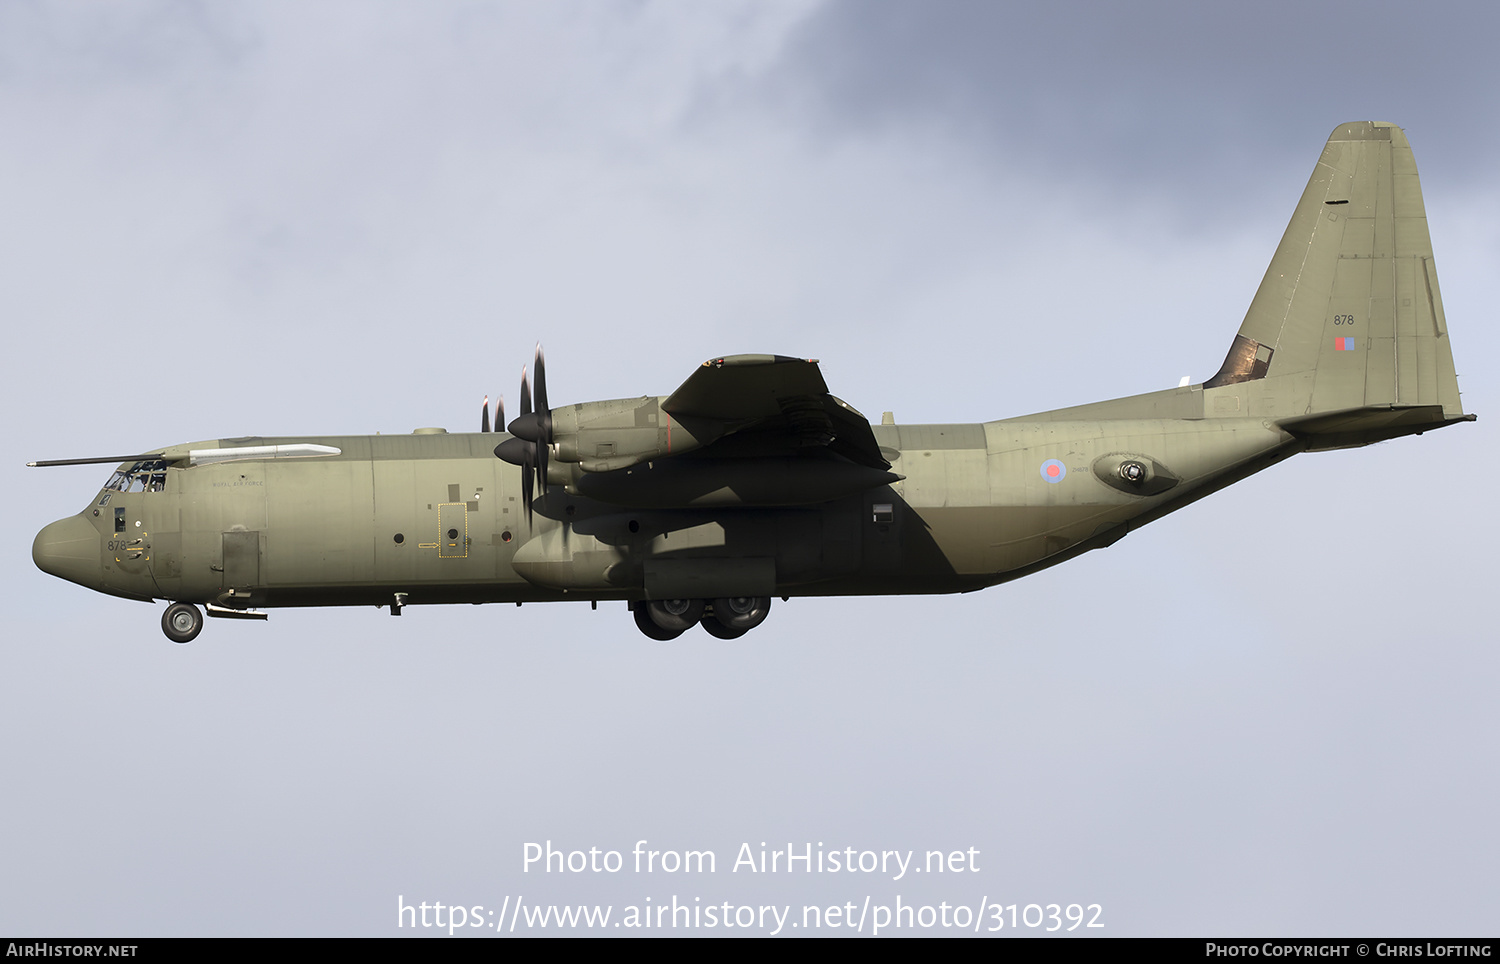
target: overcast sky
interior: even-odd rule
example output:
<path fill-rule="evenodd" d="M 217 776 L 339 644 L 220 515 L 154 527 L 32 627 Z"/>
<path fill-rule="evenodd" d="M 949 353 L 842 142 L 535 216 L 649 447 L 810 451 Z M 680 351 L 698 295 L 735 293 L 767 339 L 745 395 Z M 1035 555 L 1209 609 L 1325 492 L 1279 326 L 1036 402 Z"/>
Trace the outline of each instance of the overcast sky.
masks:
<path fill-rule="evenodd" d="M 732 3 L 4 3 L 0 8 L 0 295 L 8 338 L 5 496 L 20 524 L 2 573 L 11 590 L 0 688 L 0 933 L 55 935 L 397 935 L 397 899 L 498 908 L 505 901 L 629 904 L 814 904 L 1101 904 L 1104 935 L 1485 935 L 1499 930 L 1492 871 L 1500 857 L 1500 718 L 1492 572 L 1497 261 L 1495 10 L 1487 4 L 1029 4 L 812 0 Z M 1218 367 L 1331 128 L 1365 118 L 1402 124 L 1419 164 L 1465 408 L 1481 421 L 1367 449 L 1299 457 L 1061 568 L 967 597 L 790 600 L 743 641 L 646 641 L 621 604 L 409 608 L 399 621 L 376 609 L 276 611 L 265 624 L 213 620 L 189 647 L 166 642 L 155 607 L 93 594 L 35 570 L 29 548 L 38 528 L 84 507 L 109 468 L 25 469 L 22 463 L 231 436 L 474 430 L 483 394 L 511 396 L 536 340 L 546 344 L 553 404 L 671 391 L 706 357 L 751 350 L 820 358 L 831 389 L 875 421 L 982 421 L 1203 380 Z M 732 873 L 741 843 L 845 850 L 976 850 L 978 872 L 912 875 Z M 643 838 L 652 849 L 715 851 L 714 875 L 523 872 L 524 843 L 628 853 Z"/>

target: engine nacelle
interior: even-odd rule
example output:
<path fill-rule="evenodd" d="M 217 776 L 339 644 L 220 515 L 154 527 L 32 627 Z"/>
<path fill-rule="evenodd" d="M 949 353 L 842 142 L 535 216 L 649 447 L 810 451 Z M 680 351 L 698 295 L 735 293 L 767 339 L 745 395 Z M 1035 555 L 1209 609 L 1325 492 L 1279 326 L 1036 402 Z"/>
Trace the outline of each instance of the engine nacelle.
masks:
<path fill-rule="evenodd" d="M 586 473 L 608 472 L 633 466 L 647 461 L 698 449 L 721 436 L 725 428 L 723 423 L 695 419 L 690 426 L 662 410 L 663 397 L 646 397 L 574 404 L 552 410 L 553 452 L 557 461 L 578 464 Z"/>

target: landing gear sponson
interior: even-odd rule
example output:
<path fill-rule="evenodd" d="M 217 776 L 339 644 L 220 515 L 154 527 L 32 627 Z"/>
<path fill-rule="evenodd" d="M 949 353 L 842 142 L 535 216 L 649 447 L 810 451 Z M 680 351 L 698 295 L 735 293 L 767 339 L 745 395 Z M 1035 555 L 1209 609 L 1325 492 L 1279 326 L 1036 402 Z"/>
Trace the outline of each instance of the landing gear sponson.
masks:
<path fill-rule="evenodd" d="M 691 599 L 650 600 L 637 603 L 633 608 L 634 619 L 641 632 L 652 639 L 664 641 L 674 639 L 697 624 L 711 635 L 721 639 L 736 639 L 762 623 L 768 614 L 771 603 L 771 597 L 724 597 L 711 600 Z"/>

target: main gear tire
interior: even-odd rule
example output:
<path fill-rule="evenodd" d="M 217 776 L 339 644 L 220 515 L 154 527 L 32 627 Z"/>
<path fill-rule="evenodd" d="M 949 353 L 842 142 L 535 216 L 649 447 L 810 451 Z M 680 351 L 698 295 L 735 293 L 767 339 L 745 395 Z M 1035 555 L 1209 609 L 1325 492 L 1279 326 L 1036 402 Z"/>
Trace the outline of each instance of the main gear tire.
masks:
<path fill-rule="evenodd" d="M 719 639 L 726 640 L 738 639 L 747 633 L 749 629 L 732 629 L 725 626 L 712 614 L 705 614 L 699 622 L 703 629 L 711 635 Z"/>
<path fill-rule="evenodd" d="M 771 597 L 722 597 L 714 600 L 713 616 L 727 629 L 745 631 L 758 627 L 766 618 L 771 604 Z"/>
<path fill-rule="evenodd" d="M 703 615 L 707 601 L 699 599 L 667 599 L 647 601 L 644 605 L 652 621 L 661 629 L 681 633 L 691 628 L 699 622 Z"/>
<path fill-rule="evenodd" d="M 643 634 L 652 639 L 660 641 L 670 641 L 681 635 L 684 629 L 674 630 L 664 629 L 655 622 L 649 612 L 647 605 L 643 603 L 637 603 L 634 608 L 633 613 L 636 625 Z"/>

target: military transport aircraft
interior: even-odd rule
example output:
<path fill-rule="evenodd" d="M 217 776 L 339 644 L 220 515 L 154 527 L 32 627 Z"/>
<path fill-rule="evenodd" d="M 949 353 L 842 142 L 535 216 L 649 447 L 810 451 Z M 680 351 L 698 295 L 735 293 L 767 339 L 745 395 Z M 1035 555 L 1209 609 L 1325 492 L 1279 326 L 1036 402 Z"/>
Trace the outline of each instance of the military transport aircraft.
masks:
<path fill-rule="evenodd" d="M 534 360 L 535 397 L 523 373 L 519 416 L 502 433 L 503 409 L 491 432 L 487 399 L 479 434 L 420 429 L 408 436 L 218 439 L 127 456 L 30 464 L 122 463 L 82 513 L 45 526 L 34 541 L 33 560 L 46 572 L 125 599 L 170 601 L 161 623 L 170 640 L 191 641 L 208 615 L 263 619 L 265 606 L 403 605 L 623 599 L 646 636 L 666 641 L 698 624 L 716 638 L 736 638 L 763 622 L 775 596 L 962 592 L 1006 582 L 1115 542 L 1126 533 L 1297 453 L 1370 444 L 1475 418 L 1463 413 L 1417 174 L 1407 139 L 1395 125 L 1362 121 L 1334 129 L 1221 369 L 1201 384 L 983 424 L 876 425 L 829 392 L 815 361 L 772 355 L 741 355 L 705 361 L 673 394 L 549 407 L 541 349 Z"/>

